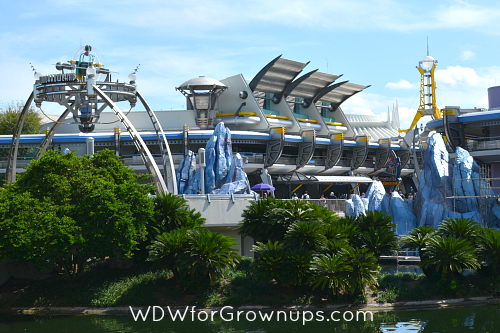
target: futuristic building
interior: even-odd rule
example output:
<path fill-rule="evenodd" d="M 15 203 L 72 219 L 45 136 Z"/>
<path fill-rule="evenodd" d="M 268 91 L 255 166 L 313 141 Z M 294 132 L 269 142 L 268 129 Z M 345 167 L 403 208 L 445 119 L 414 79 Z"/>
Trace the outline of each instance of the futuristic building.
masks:
<path fill-rule="evenodd" d="M 174 171 L 188 150 L 196 151 L 205 146 L 217 124 L 222 122 L 231 130 L 233 150 L 244 156 L 245 169 L 252 183 L 274 183 L 277 197 L 289 197 L 300 184 L 313 197 L 319 197 L 325 190 L 344 193 L 366 188 L 375 176 L 385 180 L 388 186 L 394 186 L 400 176 L 404 178 L 404 186 L 414 186 L 408 176 L 414 172 L 410 157 L 410 149 L 398 135 L 399 117 L 396 107 L 386 121 L 370 116 L 344 114 L 341 107 L 347 99 L 369 87 L 349 82 L 341 75 L 334 75 L 313 70 L 303 73 L 308 63 L 293 61 L 279 56 L 264 66 L 249 83 L 240 73 L 219 81 L 201 76 L 186 81 L 176 88 L 186 99 L 186 110 L 152 111 L 138 90 L 136 71 L 128 76 L 129 82 L 112 82 L 112 72 L 99 63 L 89 45 L 73 60 L 55 65 L 61 73 L 46 76 L 36 75 L 33 92 L 26 105 L 34 101 L 39 108 L 48 101 L 62 105 L 64 110 L 45 135 L 20 135 L 21 119 L 15 135 L 0 137 L 1 148 L 9 148 L 8 160 L 0 165 L 8 180 L 15 180 L 15 172 L 22 172 L 24 167 L 44 149 L 67 149 L 82 154 L 105 148 L 112 149 L 139 172 L 151 173 L 158 190 L 176 193 Z M 115 103 L 127 101 L 132 111 L 123 112 Z M 138 99 L 146 111 L 132 110 Z M 103 112 L 108 107 L 114 112 Z"/>

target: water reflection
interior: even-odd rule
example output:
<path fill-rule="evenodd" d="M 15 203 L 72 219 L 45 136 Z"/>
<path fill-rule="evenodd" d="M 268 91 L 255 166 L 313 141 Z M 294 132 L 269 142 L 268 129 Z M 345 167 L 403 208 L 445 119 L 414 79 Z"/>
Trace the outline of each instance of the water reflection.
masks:
<path fill-rule="evenodd" d="M 388 332 L 401 333 L 405 332 L 418 333 L 423 332 L 444 333 L 478 332 L 489 333 L 500 332 L 500 305 L 490 306 L 437 310 L 421 311 L 407 311 L 380 313 L 374 313 L 374 322 L 334 322 L 330 321 L 302 323 L 302 321 L 293 322 L 289 321 L 274 322 L 252 321 L 227 322 L 217 318 L 213 321 L 202 322 L 185 320 L 184 322 L 163 320 L 154 323 L 150 317 L 145 322 L 135 321 L 129 315 L 117 316 L 36 316 L 20 315 L 10 316 L 0 315 L 0 332 L 23 332 L 56 333 L 63 332 L 88 333 L 92 332 L 103 333 L 124 333 L 128 332 L 151 333 L 162 332 L 173 333 L 194 332 L 227 333 L 323 332 L 344 333 L 377 333 Z"/>
<path fill-rule="evenodd" d="M 383 332 L 395 332 L 393 333 L 409 332 L 418 333 L 423 332 L 426 322 L 425 322 L 418 320 L 411 320 L 407 322 L 399 322 L 390 324 L 382 323 L 380 325 L 380 331 Z"/>

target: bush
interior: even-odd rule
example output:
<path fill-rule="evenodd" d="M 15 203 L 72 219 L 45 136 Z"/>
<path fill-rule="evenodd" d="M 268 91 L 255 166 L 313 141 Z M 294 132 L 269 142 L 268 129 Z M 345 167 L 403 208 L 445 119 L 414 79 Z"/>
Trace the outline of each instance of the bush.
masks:
<path fill-rule="evenodd" d="M 218 233 L 213 233 L 204 228 L 190 230 L 186 229 L 178 229 L 165 233 L 157 235 L 154 241 L 148 248 L 150 252 L 150 256 L 148 260 L 162 264 L 172 269 L 180 282 L 185 284 L 190 287 L 194 287 L 204 281 L 209 282 L 213 286 L 218 279 L 224 276 L 224 273 L 227 268 L 234 268 L 241 258 L 232 247 L 236 245 L 236 241 L 230 237 L 222 235 Z"/>
<path fill-rule="evenodd" d="M 32 161 L 24 174 L 19 175 L 17 182 L 8 185 L 6 190 L 2 192 L 2 205 L 0 205 L 0 258 L 11 258 L 20 262 L 32 262 L 42 266 L 51 266 L 54 262 L 66 276 L 82 273 L 89 258 L 103 259 L 107 256 L 113 257 L 130 258 L 139 241 L 146 237 L 146 226 L 152 215 L 153 209 L 152 202 L 147 195 L 153 188 L 149 185 L 143 186 L 139 182 L 142 178 L 123 165 L 122 161 L 110 150 L 97 151 L 93 156 L 80 157 L 71 153 L 65 154 L 59 151 L 46 151 L 39 160 Z"/>

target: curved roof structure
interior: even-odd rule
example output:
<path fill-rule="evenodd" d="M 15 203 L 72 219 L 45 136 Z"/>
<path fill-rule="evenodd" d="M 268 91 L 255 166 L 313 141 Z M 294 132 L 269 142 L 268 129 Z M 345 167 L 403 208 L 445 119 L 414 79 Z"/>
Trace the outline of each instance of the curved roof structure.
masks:
<path fill-rule="evenodd" d="M 386 121 L 383 121 L 379 116 L 373 115 L 353 114 L 345 113 L 345 115 L 350 124 L 353 131 L 356 136 L 361 135 L 366 135 L 370 137 L 370 141 L 378 141 L 379 139 L 383 139 L 397 137 L 399 136 L 398 128 L 394 128 L 395 123 L 394 119 L 391 123 L 389 114 Z M 397 115 L 398 113 L 393 112 L 393 117 L 398 117 Z M 397 122 L 399 123 L 399 119 Z"/>
<path fill-rule="evenodd" d="M 303 69 L 308 63 L 298 62 L 282 58 L 280 55 L 264 67 L 252 80 L 249 85 L 250 89 L 253 91 L 257 90 L 282 95 L 288 86 Z"/>
<path fill-rule="evenodd" d="M 330 86 L 324 89 L 316 98 L 315 102 L 318 100 L 326 102 L 330 102 L 334 109 L 338 108 L 343 102 L 352 96 L 371 86 L 366 86 L 350 83 L 346 81 L 341 84 L 335 85 Z"/>
<path fill-rule="evenodd" d="M 328 86 L 342 75 L 336 75 L 319 72 L 316 69 L 300 77 L 291 83 L 283 94 L 286 96 L 292 95 L 291 96 L 303 98 L 305 100 L 313 100 L 324 88 Z"/>

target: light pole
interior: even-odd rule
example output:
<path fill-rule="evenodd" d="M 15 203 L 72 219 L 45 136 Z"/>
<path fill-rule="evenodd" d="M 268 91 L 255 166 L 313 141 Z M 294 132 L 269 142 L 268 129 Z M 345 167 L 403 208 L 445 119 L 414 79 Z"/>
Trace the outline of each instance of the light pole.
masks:
<path fill-rule="evenodd" d="M 198 152 L 199 160 L 200 173 L 201 191 L 202 194 L 205 194 L 204 172 L 204 170 L 205 166 L 206 167 L 205 153 L 205 149 L 203 148 L 199 148 Z"/>

